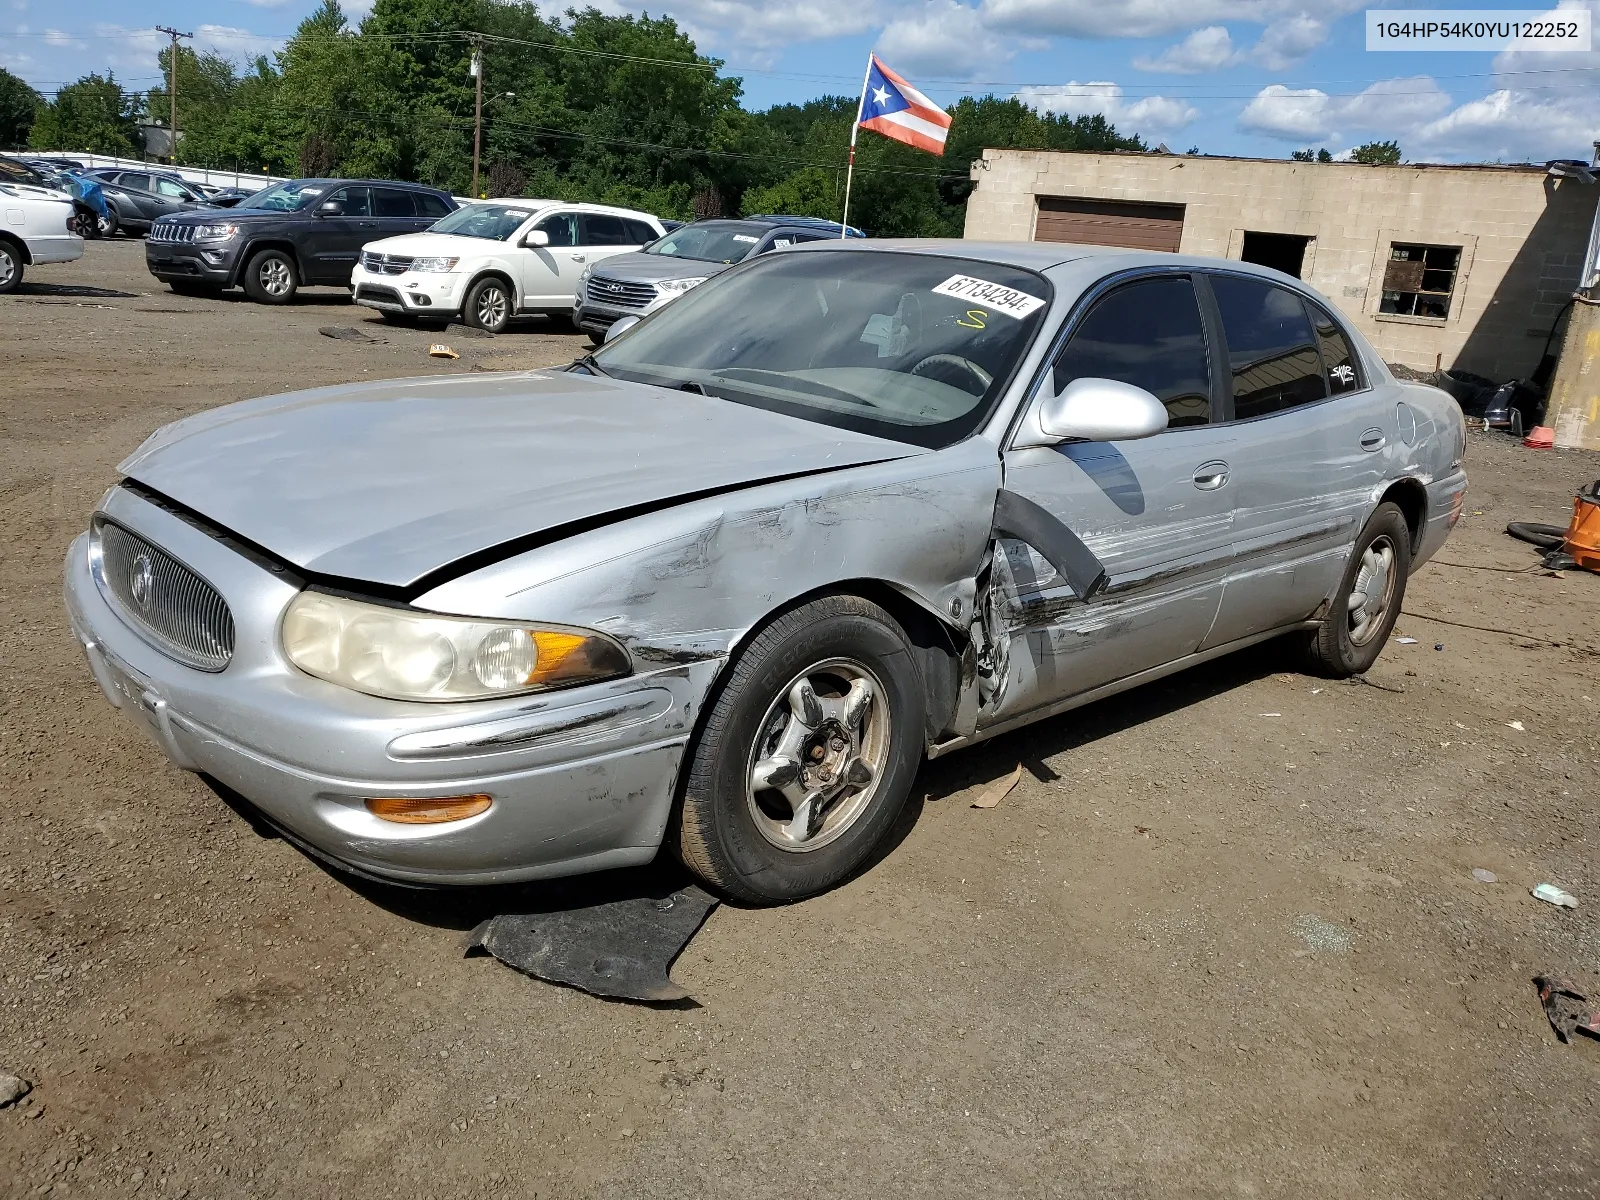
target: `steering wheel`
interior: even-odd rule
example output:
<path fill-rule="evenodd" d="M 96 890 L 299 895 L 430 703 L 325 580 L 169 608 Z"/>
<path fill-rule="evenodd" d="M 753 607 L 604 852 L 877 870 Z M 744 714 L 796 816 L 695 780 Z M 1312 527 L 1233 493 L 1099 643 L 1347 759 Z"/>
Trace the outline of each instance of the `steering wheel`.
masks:
<path fill-rule="evenodd" d="M 993 376 L 972 360 L 951 353 L 937 353 L 923 359 L 910 369 L 912 375 L 929 378 L 978 396 L 985 394 L 992 383 Z"/>

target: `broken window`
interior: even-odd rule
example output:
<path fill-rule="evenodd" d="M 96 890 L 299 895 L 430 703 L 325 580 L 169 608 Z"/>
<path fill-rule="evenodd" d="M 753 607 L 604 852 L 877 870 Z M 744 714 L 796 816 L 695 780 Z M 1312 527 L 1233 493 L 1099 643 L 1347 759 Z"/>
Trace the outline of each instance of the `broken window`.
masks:
<path fill-rule="evenodd" d="M 1461 257 L 1461 247 L 1392 243 L 1382 287 L 1381 313 L 1440 319 L 1448 318 Z"/>

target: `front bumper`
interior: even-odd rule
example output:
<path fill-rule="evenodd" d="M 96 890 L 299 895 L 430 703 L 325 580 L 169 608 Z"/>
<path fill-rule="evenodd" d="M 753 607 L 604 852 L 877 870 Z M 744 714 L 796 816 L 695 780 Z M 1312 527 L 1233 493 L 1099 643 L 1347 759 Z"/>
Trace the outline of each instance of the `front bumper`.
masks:
<path fill-rule="evenodd" d="M 95 577 L 86 533 L 71 544 L 65 570 L 66 604 L 72 627 L 108 700 L 139 723 L 177 766 L 209 776 L 243 796 L 270 821 L 314 853 L 365 875 L 422 885 L 499 883 L 645 863 L 657 852 L 668 818 L 691 718 L 720 663 L 706 662 L 549 694 L 464 704 L 407 704 L 365 696 L 305 675 L 283 660 L 276 635 L 283 609 L 298 589 L 285 575 L 238 554 L 192 525 L 122 489 L 112 489 L 101 511 L 183 561 L 212 584 L 230 604 L 237 630 L 234 657 L 220 673 L 192 670 L 157 650 L 124 618 Z M 365 809 L 366 796 L 428 797 L 488 793 L 494 803 L 480 815 L 443 825 L 404 825 L 382 821 Z"/>
<path fill-rule="evenodd" d="M 147 267 L 152 275 L 163 281 L 180 280 L 201 281 L 223 287 L 232 284 L 240 250 L 238 242 L 198 243 L 160 243 L 147 240 L 145 244 Z"/>
<path fill-rule="evenodd" d="M 369 272 L 358 262 L 352 273 L 353 298 L 356 303 L 381 311 L 447 318 L 458 315 L 462 307 L 467 278 L 463 272 L 431 273 L 406 272 L 392 275 L 385 272 Z"/>
<path fill-rule="evenodd" d="M 585 283 L 574 296 L 573 321 L 577 328 L 602 339 L 616 321 L 624 317 L 644 317 L 656 311 L 676 297 L 660 294 L 642 307 L 627 306 L 607 303 L 597 297 Z"/>

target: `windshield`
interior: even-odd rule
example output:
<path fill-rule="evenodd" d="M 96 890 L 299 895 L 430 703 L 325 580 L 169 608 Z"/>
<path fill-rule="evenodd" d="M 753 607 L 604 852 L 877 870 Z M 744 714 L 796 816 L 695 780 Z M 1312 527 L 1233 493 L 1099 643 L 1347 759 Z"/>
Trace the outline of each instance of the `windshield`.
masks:
<path fill-rule="evenodd" d="M 325 191 L 325 184 L 309 181 L 292 181 L 272 186 L 242 200 L 235 209 L 255 209 L 284 212 L 300 210 L 309 206 Z"/>
<path fill-rule="evenodd" d="M 1017 268 L 951 257 L 856 250 L 828 250 L 765 256 L 696 288 L 592 356 L 597 367 L 610 376 L 691 391 L 932 448 L 951 444 L 975 430 L 998 398 L 1041 323 L 1051 290 L 1042 277 Z"/>
<path fill-rule="evenodd" d="M 738 262 L 745 258 L 768 230 L 767 226 L 733 221 L 706 221 L 687 225 L 659 239 L 644 249 L 643 253 L 727 264 Z"/>
<path fill-rule="evenodd" d="M 509 207 L 502 204 L 490 204 L 476 203 L 457 209 L 431 226 L 429 232 L 503 241 L 509 238 L 534 212 L 532 208 Z"/>

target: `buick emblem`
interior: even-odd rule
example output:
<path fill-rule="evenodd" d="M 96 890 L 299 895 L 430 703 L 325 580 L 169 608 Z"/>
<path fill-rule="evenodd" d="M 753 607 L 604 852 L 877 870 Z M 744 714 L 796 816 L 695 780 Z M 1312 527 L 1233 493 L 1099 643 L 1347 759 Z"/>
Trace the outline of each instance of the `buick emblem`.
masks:
<path fill-rule="evenodd" d="M 128 580 L 131 597 L 140 608 L 146 608 L 149 603 L 154 582 L 152 562 L 147 554 L 140 554 L 130 567 Z"/>

